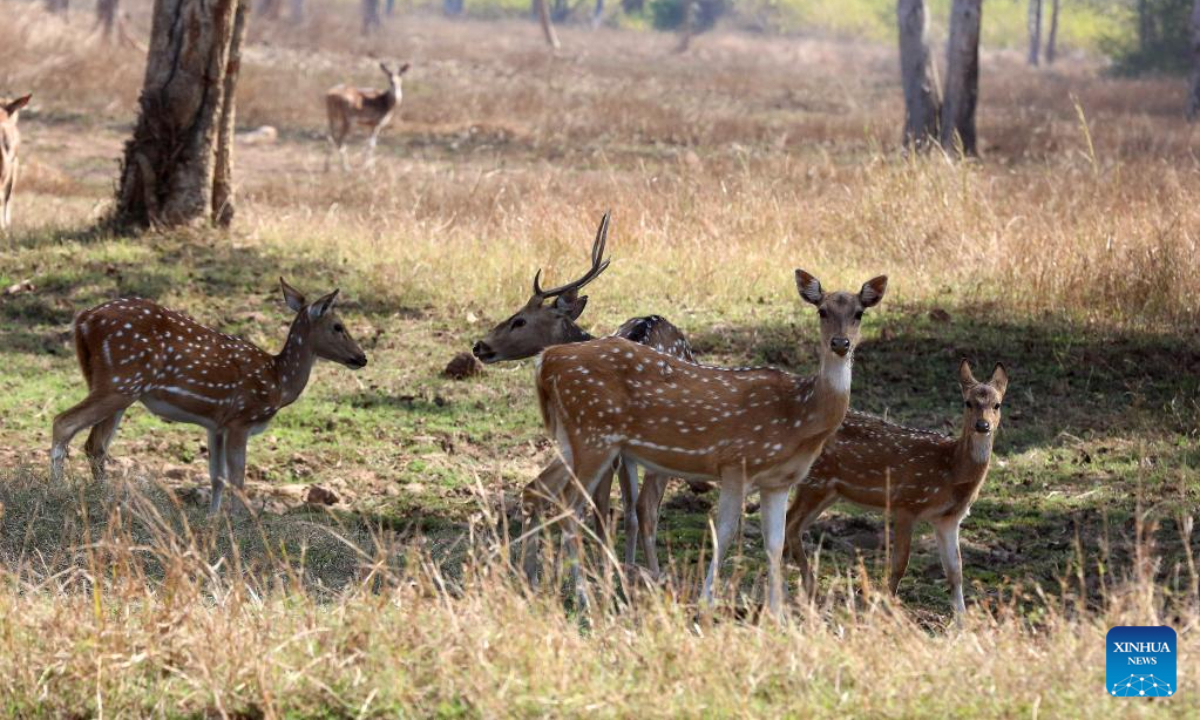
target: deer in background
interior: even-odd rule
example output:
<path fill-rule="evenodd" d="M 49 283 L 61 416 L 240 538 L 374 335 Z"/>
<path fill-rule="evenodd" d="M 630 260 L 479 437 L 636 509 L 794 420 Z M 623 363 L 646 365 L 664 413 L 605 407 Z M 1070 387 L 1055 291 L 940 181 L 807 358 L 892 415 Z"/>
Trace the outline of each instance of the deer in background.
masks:
<path fill-rule="evenodd" d="M 587 493 L 592 493 L 616 459 L 666 475 L 720 482 L 715 548 L 703 589 L 704 601 L 711 603 L 722 558 L 735 538 L 748 490 L 760 491 L 763 535 L 769 562 L 768 607 L 778 616 L 784 596 L 782 566 L 785 514 L 789 489 L 804 478 L 825 443 L 841 424 L 849 404 L 852 359 L 864 311 L 880 302 L 886 290 L 887 278 L 880 275 L 864 284 L 859 292 L 825 292 L 816 277 L 797 269 L 796 282 L 801 298 L 817 307 L 820 318 L 819 373 L 814 377 L 801 377 L 771 368 L 721 368 L 696 365 L 620 337 L 549 348 L 539 358 L 537 377 L 539 403 L 547 429 L 557 441 L 564 460 Z M 576 561 L 571 570 L 579 602 L 588 600 Z M 567 522 L 568 552 L 577 555 L 573 523 Z"/>
<path fill-rule="evenodd" d="M 388 125 L 402 99 L 402 77 L 411 67 L 406 63 L 393 70 L 385 63 L 380 63 L 380 68 L 388 79 L 388 89 L 382 90 L 353 88 L 342 84 L 330 89 L 325 97 L 329 126 L 329 141 L 340 157 L 343 171 L 349 170 L 345 146 L 346 139 L 355 126 L 364 127 L 368 133 L 365 167 L 373 164 L 378 135 L 382 129 Z M 329 158 L 327 154 L 325 170 L 329 170 Z"/>
<path fill-rule="evenodd" d="M 895 542 L 892 548 L 889 588 L 894 595 L 907 569 L 914 523 L 926 520 L 934 525 L 942 565 L 951 589 L 954 611 L 965 613 L 958 531 L 986 478 L 1009 376 L 999 363 L 986 383 L 975 380 L 968 362 L 963 360 L 958 371 L 964 404 L 963 427 L 958 438 L 902 427 L 862 413 L 851 412 L 800 485 L 788 513 L 786 538 L 789 554 L 800 566 L 806 592 L 812 597 L 816 583 L 803 546 L 802 533 L 837 499 L 889 513 L 893 521 Z"/>
<path fill-rule="evenodd" d="M 333 361 L 356 370 L 366 366 L 368 360 L 333 310 L 338 290 L 307 303 L 304 296 L 281 279 L 281 287 L 287 306 L 296 313 L 282 351 L 273 355 L 242 339 L 207 328 L 189 317 L 140 298 L 118 299 L 82 312 L 75 317 L 74 332 L 77 358 L 89 390 L 86 399 L 54 418 L 51 457 L 51 479 L 61 480 L 69 442 L 82 430 L 91 428 L 85 447 L 95 479 L 103 480 L 108 448 L 126 409 L 138 400 L 154 414 L 167 420 L 200 425 L 208 431 L 209 474 L 212 487 L 210 514 L 218 512 L 225 480 L 243 489 L 248 438 L 263 431 L 280 409 L 294 403 L 304 391 L 317 358 Z"/>
<path fill-rule="evenodd" d="M 18 175 L 20 135 L 18 127 L 18 113 L 31 99 L 32 95 L 28 94 L 12 101 L 0 105 L 0 230 L 6 230 L 11 224 L 12 199 Z"/>
<path fill-rule="evenodd" d="M 590 268 L 584 275 L 561 286 L 545 289 L 540 286 L 540 270 L 534 275 L 532 296 L 519 311 L 499 324 L 473 346 L 473 355 L 487 364 L 530 358 L 548 347 L 588 341 L 595 338 L 576 324 L 589 299 L 579 292 L 610 265 L 604 256 L 611 213 L 604 213 L 593 244 Z M 526 529 L 523 535 L 535 540 L 539 519 L 551 505 L 572 504 L 568 497 L 575 492 L 570 473 L 557 457 L 523 490 L 522 499 Z M 661 316 L 653 315 L 628 319 L 614 335 L 661 350 L 689 362 L 694 362 L 691 347 L 680 330 Z M 639 498 L 636 468 L 622 466 L 618 469 L 624 506 L 623 519 L 626 533 L 625 562 L 631 566 L 635 560 L 636 541 L 643 535 L 639 532 Z M 604 534 L 609 515 L 612 473 L 608 473 L 592 494 L 598 533 Z M 647 472 L 645 486 L 655 488 L 659 498 L 668 478 Z M 536 578 L 536 555 L 525 552 L 525 572 L 531 581 Z M 643 548 L 648 558 L 654 550 Z"/>

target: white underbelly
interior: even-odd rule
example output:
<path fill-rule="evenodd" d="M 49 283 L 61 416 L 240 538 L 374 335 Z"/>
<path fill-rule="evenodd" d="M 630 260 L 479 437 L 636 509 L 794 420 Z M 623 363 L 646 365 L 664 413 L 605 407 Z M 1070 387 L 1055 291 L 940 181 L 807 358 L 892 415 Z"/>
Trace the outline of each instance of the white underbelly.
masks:
<path fill-rule="evenodd" d="M 213 420 L 188 412 L 160 399 L 144 395 L 141 399 L 142 404 L 154 414 L 159 417 L 169 421 L 180 422 L 202 426 L 210 430 L 216 430 L 216 424 Z"/>

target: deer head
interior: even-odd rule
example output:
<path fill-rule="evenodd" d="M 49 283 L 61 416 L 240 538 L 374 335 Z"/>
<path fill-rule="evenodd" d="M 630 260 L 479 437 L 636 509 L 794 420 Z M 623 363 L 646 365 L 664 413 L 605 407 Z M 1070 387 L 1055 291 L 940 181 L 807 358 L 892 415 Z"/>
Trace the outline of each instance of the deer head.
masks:
<path fill-rule="evenodd" d="M 1001 407 L 1008 383 L 1008 376 L 1002 364 L 997 363 L 989 380 L 983 384 L 975 379 L 968 361 L 963 359 L 959 369 L 959 378 L 964 404 L 964 431 L 972 430 L 978 435 L 990 438 L 998 427 L 1001 419 Z"/>
<path fill-rule="evenodd" d="M 338 363 L 353 369 L 359 369 L 367 365 L 367 357 L 349 334 L 342 321 L 333 310 L 339 289 L 319 298 L 310 304 L 306 302 L 304 295 L 280 278 L 281 288 L 288 307 L 297 313 L 294 323 L 294 331 L 289 338 L 297 338 L 296 342 L 310 342 L 316 357 Z"/>
<path fill-rule="evenodd" d="M 818 308 L 820 333 L 819 355 L 823 367 L 829 362 L 842 362 L 848 370 L 854 348 L 859 343 L 863 311 L 878 304 L 885 294 L 888 280 L 886 276 L 879 276 L 867 281 L 857 294 L 846 291 L 825 293 L 819 280 L 804 270 L 798 268 L 795 272 L 795 281 L 801 298 Z M 848 371 L 844 379 L 849 380 Z"/>
<path fill-rule="evenodd" d="M 576 323 L 586 306 L 588 297 L 578 295 L 579 291 L 602 273 L 610 263 L 603 258 L 611 214 L 607 211 L 602 218 L 592 248 L 592 261 L 590 269 L 580 278 L 560 286 L 544 290 L 540 285 L 540 269 L 536 272 L 533 284 L 533 294 L 521 310 L 497 325 L 472 348 L 475 356 L 486 363 L 529 358 L 549 346 L 592 339 Z"/>
<path fill-rule="evenodd" d="M 388 79 L 390 89 L 393 93 L 398 94 L 401 88 L 402 82 L 402 77 L 410 68 L 410 63 L 405 63 L 393 70 L 385 63 L 380 62 L 380 67 L 382 71 Z"/>
<path fill-rule="evenodd" d="M 0 123 L 8 122 L 15 125 L 19 111 L 27 105 L 31 99 L 32 94 L 28 94 L 1 105 L 5 115 L 0 118 Z"/>

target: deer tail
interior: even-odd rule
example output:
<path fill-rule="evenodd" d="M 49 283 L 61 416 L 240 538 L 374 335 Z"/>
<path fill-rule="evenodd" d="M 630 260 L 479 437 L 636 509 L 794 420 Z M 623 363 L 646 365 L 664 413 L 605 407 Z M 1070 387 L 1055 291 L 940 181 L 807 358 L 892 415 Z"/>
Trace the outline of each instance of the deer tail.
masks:
<path fill-rule="evenodd" d="M 92 384 L 91 361 L 91 354 L 86 341 L 84 326 L 87 318 L 85 313 L 80 313 L 75 316 L 73 323 L 73 332 L 76 357 L 83 375 L 90 389 Z"/>

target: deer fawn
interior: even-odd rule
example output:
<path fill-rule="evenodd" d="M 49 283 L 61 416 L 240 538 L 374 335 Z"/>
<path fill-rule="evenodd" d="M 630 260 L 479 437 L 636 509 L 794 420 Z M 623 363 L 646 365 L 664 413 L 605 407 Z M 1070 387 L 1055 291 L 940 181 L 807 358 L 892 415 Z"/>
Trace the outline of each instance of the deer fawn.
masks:
<path fill-rule="evenodd" d="M 32 96 L 28 94 L 0 106 L 0 230 L 6 230 L 11 224 L 12 199 L 18 175 L 20 134 L 17 123 L 19 111 L 27 105 Z"/>
<path fill-rule="evenodd" d="M 137 400 L 163 419 L 204 426 L 208 431 L 209 470 L 212 487 L 210 514 L 219 509 L 224 481 L 243 488 L 248 437 L 264 430 L 278 410 L 296 401 L 305 388 L 316 358 L 330 360 L 354 369 L 366 367 L 367 359 L 333 310 L 337 289 L 309 304 L 301 293 L 280 279 L 286 305 L 296 313 L 283 349 L 275 356 L 242 339 L 206 328 L 188 317 L 147 300 L 135 298 L 114 300 L 78 314 L 74 324 L 76 353 L 90 393 L 83 401 L 54 418 L 50 476 L 61 479 L 69 441 L 83 429 L 91 428 L 85 447 L 95 479 L 103 480 L 107 450 L 125 410 Z"/>
<path fill-rule="evenodd" d="M 959 377 L 965 407 L 962 432 L 957 439 L 903 427 L 860 413 L 850 413 L 800 486 L 788 512 L 786 537 L 789 553 L 800 566 L 806 592 L 811 596 L 816 585 L 801 541 L 804 532 L 828 506 L 840 499 L 891 513 L 896 538 L 892 550 L 889 590 L 894 594 L 905 573 L 909 557 L 913 527 L 917 521 L 929 520 L 934 526 L 943 568 L 950 584 L 955 612 L 965 612 L 958 532 L 987 475 L 995 432 L 1000 423 L 1000 409 L 1009 381 L 1004 367 L 998 363 L 986 384 L 976 381 L 966 360 L 961 361 Z"/>
<path fill-rule="evenodd" d="M 797 269 L 796 280 L 801 297 L 818 308 L 820 319 L 820 369 L 816 377 L 801 377 L 770 368 L 734 369 L 698 366 L 619 337 L 547 349 L 540 357 L 537 378 L 539 402 L 547 429 L 557 439 L 565 462 L 590 494 L 616 458 L 666 475 L 720 481 L 716 544 L 704 586 L 704 599 L 710 604 L 723 555 L 734 539 L 748 489 L 760 490 L 764 539 L 769 561 L 768 606 L 778 615 L 784 595 L 781 563 L 787 495 L 790 487 L 804 478 L 826 441 L 841 424 L 849 403 L 852 358 L 864 310 L 878 304 L 886 291 L 887 277 L 880 276 L 865 283 L 859 292 L 825 293 L 816 277 Z M 580 602 L 587 602 L 577 564 L 573 564 L 572 572 Z M 568 542 L 568 552 L 577 553 L 577 543 Z"/>
<path fill-rule="evenodd" d="M 604 255 L 611 213 L 604 213 L 592 247 L 592 265 L 586 273 L 574 281 L 547 290 L 540 287 L 540 270 L 535 275 L 532 295 L 521 310 L 496 326 L 481 340 L 473 345 L 473 354 L 486 364 L 531 357 L 551 346 L 589 341 L 595 338 L 578 326 L 577 322 L 587 304 L 588 296 L 579 296 L 579 291 L 599 276 L 609 265 Z M 550 504 L 574 504 L 568 499 L 575 491 L 569 472 L 557 457 L 523 490 L 522 501 L 526 522 L 531 526 L 522 534 L 532 539 L 536 537 L 537 521 Z M 690 346 L 680 330 L 660 315 L 628 319 L 614 335 L 664 351 L 689 362 L 694 361 Z M 638 486 L 636 468 L 621 466 L 619 470 L 621 490 L 625 506 L 623 516 L 626 533 L 625 562 L 630 565 L 634 564 L 639 527 Z M 609 511 L 612 476 L 610 472 L 599 484 L 592 498 L 596 513 L 598 532 L 604 533 Z M 536 576 L 536 555 L 525 552 L 525 572 L 532 581 Z M 647 473 L 646 486 L 665 486 L 667 478 Z"/>
<path fill-rule="evenodd" d="M 369 132 L 365 165 L 369 167 L 374 161 L 374 155 L 379 133 L 391 120 L 402 99 L 402 77 L 411 66 L 406 63 L 393 70 L 385 63 L 381 63 L 380 68 L 387 77 L 389 84 L 387 90 L 361 89 L 338 85 L 328 91 L 325 97 L 329 126 L 329 141 L 340 157 L 343 171 L 349 169 L 345 146 L 346 139 L 355 125 L 363 126 Z M 329 170 L 329 158 L 327 154 L 325 170 Z"/>

